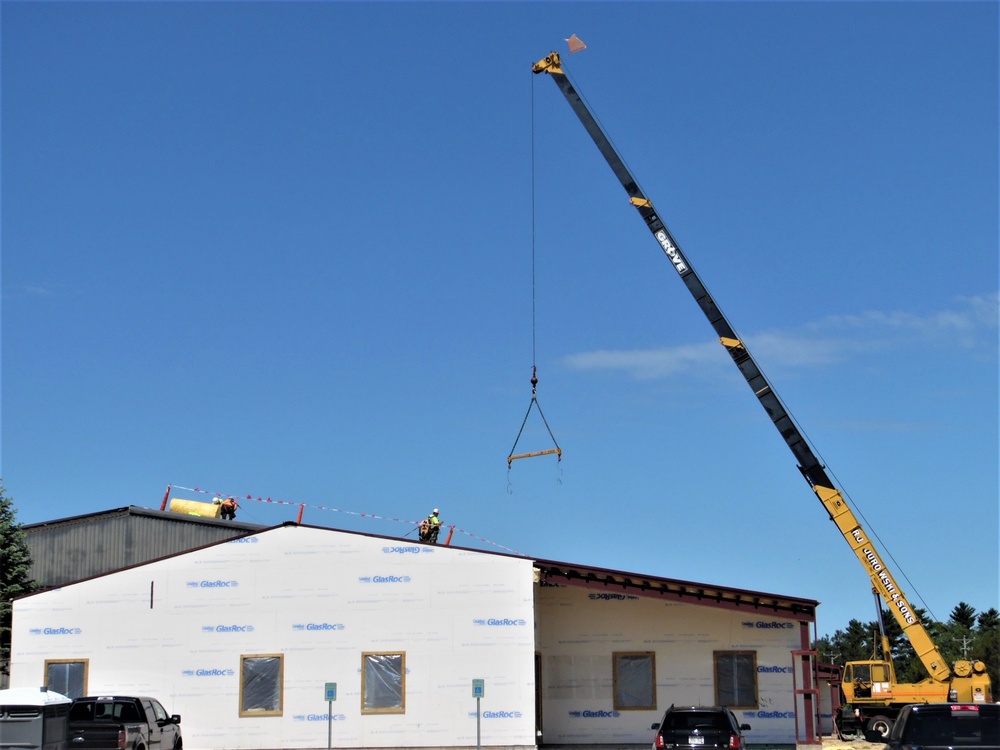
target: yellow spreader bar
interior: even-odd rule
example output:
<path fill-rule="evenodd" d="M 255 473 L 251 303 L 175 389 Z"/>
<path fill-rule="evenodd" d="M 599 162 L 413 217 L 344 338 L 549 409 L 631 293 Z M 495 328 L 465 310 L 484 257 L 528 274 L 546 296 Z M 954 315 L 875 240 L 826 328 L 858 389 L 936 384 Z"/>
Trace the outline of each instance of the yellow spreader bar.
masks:
<path fill-rule="evenodd" d="M 553 454 L 557 454 L 561 461 L 561 456 L 562 452 L 560 448 L 556 448 L 539 451 L 508 456 L 508 466 L 510 467 L 513 461 L 517 459 L 534 457 Z"/>

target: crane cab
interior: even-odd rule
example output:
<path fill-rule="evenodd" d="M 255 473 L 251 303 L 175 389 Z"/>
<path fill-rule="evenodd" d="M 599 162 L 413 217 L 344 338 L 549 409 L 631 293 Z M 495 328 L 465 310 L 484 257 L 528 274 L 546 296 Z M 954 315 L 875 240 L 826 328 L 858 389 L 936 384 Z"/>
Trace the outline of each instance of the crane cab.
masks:
<path fill-rule="evenodd" d="M 845 697 L 848 703 L 852 703 L 859 699 L 887 699 L 892 697 L 892 685 L 896 682 L 892 662 L 878 660 L 848 662 L 845 667 L 842 686 Z"/>

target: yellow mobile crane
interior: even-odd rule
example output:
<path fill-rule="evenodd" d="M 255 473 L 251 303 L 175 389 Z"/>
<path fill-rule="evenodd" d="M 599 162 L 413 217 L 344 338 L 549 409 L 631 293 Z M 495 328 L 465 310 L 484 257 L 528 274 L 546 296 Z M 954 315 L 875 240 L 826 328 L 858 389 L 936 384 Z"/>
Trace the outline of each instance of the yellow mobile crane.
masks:
<path fill-rule="evenodd" d="M 626 191 L 630 204 L 636 209 L 714 329 L 724 347 L 794 455 L 800 471 L 870 577 L 873 588 L 892 613 L 930 676 L 915 684 L 896 682 L 889 644 L 883 628 L 880 655 L 869 660 L 849 662 L 845 667 L 842 685 L 843 703 L 835 719 L 841 735 L 861 730 L 874 739 L 886 739 L 900 708 L 907 703 L 950 702 L 992 702 L 991 684 L 983 661 L 961 661 L 948 665 L 840 491 L 835 486 L 772 387 L 703 284 L 695 270 L 642 190 L 563 70 L 559 54 L 553 52 L 533 65 L 533 72 L 548 74 L 559 88 Z"/>

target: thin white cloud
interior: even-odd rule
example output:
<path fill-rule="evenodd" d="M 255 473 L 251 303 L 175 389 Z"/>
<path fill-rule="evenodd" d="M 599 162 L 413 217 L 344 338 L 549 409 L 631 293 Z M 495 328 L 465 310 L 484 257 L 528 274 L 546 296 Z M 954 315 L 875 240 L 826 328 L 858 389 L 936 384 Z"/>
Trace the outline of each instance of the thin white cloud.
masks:
<path fill-rule="evenodd" d="M 969 347 L 980 346 L 988 339 L 996 346 L 996 333 L 1000 316 L 1000 293 L 959 298 L 953 308 L 921 315 L 905 312 L 870 311 L 855 315 L 833 316 L 795 330 L 770 331 L 745 337 L 755 359 L 772 369 L 813 367 L 847 361 L 859 355 L 917 345 L 925 348 L 945 346 Z M 717 342 L 707 341 L 701 344 L 630 350 L 601 350 L 571 354 L 563 358 L 563 363 L 573 370 L 603 370 L 623 372 L 637 380 L 661 379 L 684 372 L 706 372 L 727 366 L 728 357 Z"/>
<path fill-rule="evenodd" d="M 718 346 L 707 343 L 654 349 L 616 350 L 600 350 L 569 355 L 562 360 L 571 369 L 582 370 L 623 370 L 629 372 L 635 379 L 656 379 L 687 371 L 695 370 L 718 362 Z"/>
<path fill-rule="evenodd" d="M 25 293 L 30 296 L 52 296 L 54 293 L 50 287 L 42 285 L 32 284 L 28 284 L 23 287 Z"/>

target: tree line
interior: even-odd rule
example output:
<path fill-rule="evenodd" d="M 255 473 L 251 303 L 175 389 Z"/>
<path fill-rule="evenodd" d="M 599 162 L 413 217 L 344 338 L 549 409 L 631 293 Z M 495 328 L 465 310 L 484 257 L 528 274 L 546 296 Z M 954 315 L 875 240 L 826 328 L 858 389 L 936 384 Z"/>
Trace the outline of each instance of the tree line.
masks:
<path fill-rule="evenodd" d="M 12 602 L 15 597 L 35 591 L 36 585 L 30 578 L 31 557 L 25 534 L 17 522 L 13 501 L 6 496 L 6 491 L 0 478 L 0 687 L 6 687 L 9 674 L 12 616 Z"/>
<path fill-rule="evenodd" d="M 1000 685 L 1000 612 L 994 606 L 980 613 L 967 602 L 959 602 L 952 610 L 946 622 L 932 620 L 924 609 L 915 608 L 915 612 L 947 663 L 963 660 L 984 662 L 996 695 Z M 840 665 L 850 661 L 871 659 L 880 646 L 881 638 L 878 620 L 865 623 L 853 618 L 843 630 L 839 629 L 831 635 L 825 635 L 813 643 L 819 661 Z M 888 616 L 884 619 L 897 681 L 901 683 L 915 683 L 929 676 L 895 618 Z"/>

